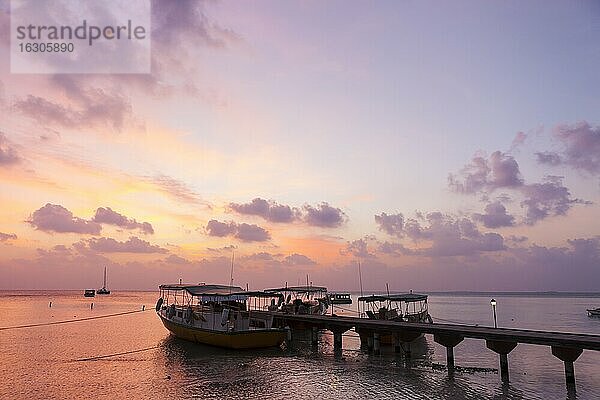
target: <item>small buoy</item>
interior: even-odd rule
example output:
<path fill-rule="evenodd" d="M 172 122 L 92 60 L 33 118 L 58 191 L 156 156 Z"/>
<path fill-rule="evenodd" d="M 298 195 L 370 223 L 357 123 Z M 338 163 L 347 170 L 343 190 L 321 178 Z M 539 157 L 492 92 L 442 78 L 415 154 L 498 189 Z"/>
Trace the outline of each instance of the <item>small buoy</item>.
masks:
<path fill-rule="evenodd" d="M 166 377 L 167 380 L 170 380 L 171 378 L 170 374 L 169 376 L 168 374 Z"/>
<path fill-rule="evenodd" d="M 49 306 L 51 309 L 52 305 L 52 301 L 49 302 Z"/>
<path fill-rule="evenodd" d="M 94 303 L 92 302 L 90 306 L 90 309 L 93 309 Z"/>
<path fill-rule="evenodd" d="M 142 311 L 145 311 L 145 305 L 142 306 Z"/>

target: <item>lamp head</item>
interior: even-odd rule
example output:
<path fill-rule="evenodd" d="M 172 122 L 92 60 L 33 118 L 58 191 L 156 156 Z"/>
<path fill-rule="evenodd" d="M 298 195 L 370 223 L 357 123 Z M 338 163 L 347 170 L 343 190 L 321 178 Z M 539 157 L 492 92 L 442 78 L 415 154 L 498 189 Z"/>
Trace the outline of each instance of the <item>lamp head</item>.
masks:
<path fill-rule="evenodd" d="M 492 298 L 490 302 L 490 303 L 492 307 L 496 307 L 497 302 L 496 301 L 496 300 Z"/>

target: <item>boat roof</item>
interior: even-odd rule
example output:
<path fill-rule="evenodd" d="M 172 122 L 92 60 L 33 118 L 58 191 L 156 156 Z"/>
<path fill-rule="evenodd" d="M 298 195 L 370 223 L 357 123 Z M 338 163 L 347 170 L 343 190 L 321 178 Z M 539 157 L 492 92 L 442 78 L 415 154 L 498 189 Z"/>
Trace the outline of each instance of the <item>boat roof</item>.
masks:
<path fill-rule="evenodd" d="M 290 286 L 292 287 L 288 287 L 269 289 L 265 289 L 265 292 L 285 292 L 283 291 L 291 292 L 306 293 L 306 292 L 310 293 L 319 292 L 326 292 L 327 288 L 326 287 L 314 286 Z"/>
<path fill-rule="evenodd" d="M 363 296 L 358 298 L 358 301 L 368 302 L 383 301 L 397 301 L 414 302 L 427 300 L 428 296 L 423 294 L 407 293 L 402 294 L 380 295 Z"/>
<path fill-rule="evenodd" d="M 225 285 L 209 284 L 202 285 L 186 284 L 167 284 L 158 286 L 162 290 L 171 290 L 175 291 L 184 290 L 193 295 L 198 296 L 229 296 L 235 294 L 245 294 L 248 292 L 240 293 L 244 291 L 241 287 Z"/>

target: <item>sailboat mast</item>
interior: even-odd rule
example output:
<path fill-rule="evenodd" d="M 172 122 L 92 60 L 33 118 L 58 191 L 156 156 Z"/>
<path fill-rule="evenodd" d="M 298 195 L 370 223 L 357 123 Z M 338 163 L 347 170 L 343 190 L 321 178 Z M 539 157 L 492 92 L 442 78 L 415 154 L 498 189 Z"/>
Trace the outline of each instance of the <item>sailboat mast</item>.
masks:
<path fill-rule="evenodd" d="M 106 275 L 107 271 L 107 267 L 105 265 L 104 272 L 104 280 L 103 287 L 106 288 L 106 279 L 107 273 Z"/>

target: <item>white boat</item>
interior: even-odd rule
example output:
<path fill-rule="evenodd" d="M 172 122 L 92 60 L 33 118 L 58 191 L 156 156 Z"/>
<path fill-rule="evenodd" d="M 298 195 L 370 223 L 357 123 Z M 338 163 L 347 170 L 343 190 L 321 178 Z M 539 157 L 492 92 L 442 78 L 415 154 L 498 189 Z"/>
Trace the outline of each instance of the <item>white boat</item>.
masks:
<path fill-rule="evenodd" d="M 163 324 L 171 333 L 180 338 L 194 342 L 226 348 L 241 349 L 272 347 L 279 346 L 285 340 L 287 330 L 273 327 L 273 314 L 268 310 L 277 299 L 281 304 L 281 296 L 273 293 L 243 291 L 240 287 L 219 285 L 205 285 L 172 284 L 160 286 L 160 296 L 156 305 L 156 312 Z"/>
<path fill-rule="evenodd" d="M 410 293 L 385 295 L 375 295 L 359 297 L 358 302 L 362 305 L 361 317 L 372 319 L 390 320 L 404 322 L 410 322 L 433 323 L 432 319 L 428 312 L 427 295 L 421 294 L 415 294 L 411 292 Z"/>
<path fill-rule="evenodd" d="M 106 287 L 107 281 L 107 269 L 105 266 L 104 270 L 104 274 L 103 287 L 97 290 L 96 293 L 97 294 L 101 295 L 110 294 L 110 289 L 109 291 Z"/>
<path fill-rule="evenodd" d="M 352 304 L 351 294 L 346 292 L 331 292 L 327 294 L 327 295 L 331 304 L 336 305 L 348 305 Z"/>
<path fill-rule="evenodd" d="M 327 288 L 318 286 L 306 285 L 308 286 L 299 286 L 270 289 L 264 291 L 281 296 L 285 301 L 278 305 L 277 311 L 292 314 L 300 314 L 323 315 L 327 312 L 330 302 L 327 296 Z"/>
<path fill-rule="evenodd" d="M 588 316 L 591 317 L 600 317 L 600 306 L 599 308 L 591 309 L 587 309 Z"/>
<path fill-rule="evenodd" d="M 363 296 L 358 298 L 360 314 L 362 318 L 403 322 L 420 323 L 433 323 L 432 317 L 429 315 L 427 302 L 428 296 L 423 294 L 417 294 L 410 292 L 411 293 L 379 295 Z M 381 344 L 394 344 L 394 339 L 392 334 L 380 336 Z M 362 342 L 366 343 L 368 339 L 368 332 L 359 332 Z"/>

